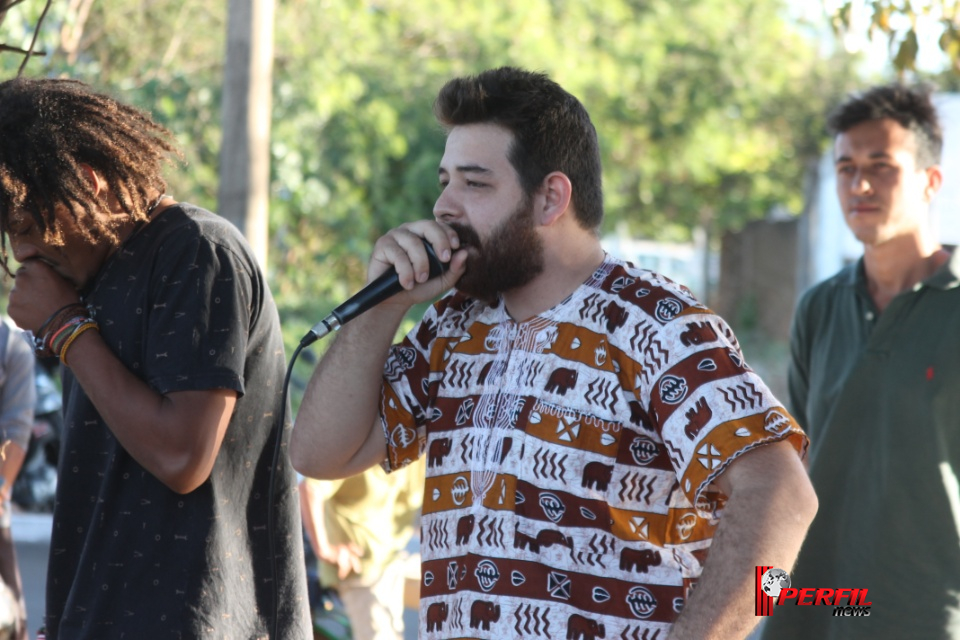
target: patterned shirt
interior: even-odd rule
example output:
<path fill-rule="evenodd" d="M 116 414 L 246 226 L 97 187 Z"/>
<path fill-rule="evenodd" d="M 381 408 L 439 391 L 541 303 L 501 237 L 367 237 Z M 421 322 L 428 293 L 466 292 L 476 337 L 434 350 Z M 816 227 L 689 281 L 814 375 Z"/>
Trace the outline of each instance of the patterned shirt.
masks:
<path fill-rule="evenodd" d="M 587 282 L 556 307 L 522 324 L 511 320 L 502 304 L 490 306 L 455 292 L 437 303 L 403 342 L 393 348 L 385 368 L 381 413 L 388 444 L 387 468 L 399 468 L 425 452 L 428 458 L 422 522 L 421 637 L 545 637 L 591 638 L 667 632 L 700 574 L 724 502 L 711 483 L 734 458 L 759 445 L 788 438 L 799 452 L 807 445 L 801 430 L 744 361 L 734 336 L 723 320 L 697 302 L 688 290 L 659 275 L 608 257 Z"/>

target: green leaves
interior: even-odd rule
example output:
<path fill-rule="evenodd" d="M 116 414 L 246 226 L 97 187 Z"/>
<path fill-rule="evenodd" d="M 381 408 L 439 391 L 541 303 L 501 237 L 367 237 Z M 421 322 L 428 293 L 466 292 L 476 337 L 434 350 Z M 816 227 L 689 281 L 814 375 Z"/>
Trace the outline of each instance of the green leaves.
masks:
<path fill-rule="evenodd" d="M 909 29 L 900 41 L 896 54 L 893 59 L 893 63 L 896 68 L 901 71 L 909 69 L 914 70 L 919 47 L 916 31 L 913 29 Z"/>
<path fill-rule="evenodd" d="M 960 19 L 960 3 L 956 0 L 849 0 L 831 10 L 830 19 L 837 36 L 869 39 L 876 35 L 886 37 L 891 66 L 901 79 L 909 71 L 916 71 L 921 41 L 925 34 L 939 32 L 938 45 L 954 72 L 960 70 L 960 43 L 958 39 L 958 23 Z M 824 6 L 832 5 L 824 0 Z"/>
<path fill-rule="evenodd" d="M 855 78 L 846 57 L 824 58 L 816 41 L 785 17 L 786 2 L 769 0 L 541 0 L 466 3 L 449 0 L 279 0 L 276 10 L 271 179 L 270 279 L 288 325 L 309 325 L 364 282 L 367 258 L 378 235 L 401 222 L 431 215 L 445 138 L 432 117 L 432 103 L 440 85 L 453 76 L 507 64 L 545 71 L 583 101 L 597 126 L 604 158 L 608 229 L 623 227 L 638 236 L 686 240 L 694 226 L 705 225 L 717 232 L 765 215 L 775 204 L 801 210 L 804 167 L 824 147 L 823 115 Z M 63 25 L 72 25 L 76 46 L 50 56 L 36 73 L 62 73 L 85 79 L 153 112 L 180 140 L 189 164 L 170 180 L 175 196 L 214 208 L 220 133 L 219 120 L 227 4 L 184 0 L 115 0 L 93 4 L 84 24 L 60 2 L 41 39 L 56 50 Z"/>

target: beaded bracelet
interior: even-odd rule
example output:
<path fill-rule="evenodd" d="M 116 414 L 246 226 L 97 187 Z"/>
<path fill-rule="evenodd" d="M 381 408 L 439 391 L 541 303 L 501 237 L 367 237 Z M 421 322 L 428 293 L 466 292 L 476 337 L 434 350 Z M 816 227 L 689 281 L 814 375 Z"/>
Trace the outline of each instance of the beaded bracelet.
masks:
<path fill-rule="evenodd" d="M 90 317 L 88 310 L 83 304 L 76 302 L 63 306 L 52 314 L 41 326 L 37 331 L 33 340 L 35 353 L 42 358 L 58 354 L 54 347 L 54 340 L 62 340 L 69 336 L 63 331 L 70 326 Z"/>
<path fill-rule="evenodd" d="M 67 352 L 69 348 L 80 335 L 90 329 L 93 329 L 99 332 L 99 325 L 93 320 L 88 318 L 83 322 L 79 324 L 65 340 L 59 352 L 59 356 L 61 363 L 65 366 L 69 366 L 66 357 Z"/>
<path fill-rule="evenodd" d="M 50 336 L 48 343 L 50 351 L 54 354 L 60 353 L 62 346 L 76 328 L 81 324 L 90 319 L 85 316 L 76 316 L 66 321 L 64 325 Z"/>
<path fill-rule="evenodd" d="M 40 327 L 37 332 L 38 337 L 46 334 L 46 329 L 50 326 L 60 324 L 57 320 L 59 316 L 61 321 L 64 319 L 60 316 L 66 316 L 65 312 L 74 308 L 78 308 L 82 311 L 85 311 L 86 307 L 81 303 L 75 302 L 63 306 L 54 312 Z"/>

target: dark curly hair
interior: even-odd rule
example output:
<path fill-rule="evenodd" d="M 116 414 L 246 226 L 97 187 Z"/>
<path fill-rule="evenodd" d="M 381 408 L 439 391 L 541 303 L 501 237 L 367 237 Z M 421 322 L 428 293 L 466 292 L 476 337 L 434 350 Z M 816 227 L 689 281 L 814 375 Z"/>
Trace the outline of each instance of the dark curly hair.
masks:
<path fill-rule="evenodd" d="M 7 247 L 12 211 L 19 210 L 30 215 L 47 243 L 62 244 L 62 233 L 56 212 L 66 210 L 74 217 L 83 236 L 92 243 L 105 242 L 118 246 L 117 227 L 93 214 L 107 208 L 107 191 L 132 220 L 146 220 L 153 200 L 167 188 L 161 173 L 164 164 L 180 156 L 169 131 L 152 120 L 146 113 L 93 90 L 80 81 L 42 78 L 16 78 L 0 83 L 0 251 L 2 267 L 9 273 Z M 92 168 L 109 188 L 96 194 L 84 166 Z"/>
<path fill-rule="evenodd" d="M 828 119 L 828 131 L 834 136 L 844 132 L 863 122 L 884 119 L 892 119 L 914 134 L 916 142 L 916 159 L 918 167 L 925 168 L 941 163 L 943 138 L 938 116 L 931 97 L 933 88 L 929 85 L 909 86 L 899 83 L 875 86 L 862 93 L 852 95 L 832 112 Z"/>
<path fill-rule="evenodd" d="M 509 153 L 509 160 L 519 176 L 520 184 L 527 196 L 531 196 L 550 172 L 560 171 L 569 178 L 573 187 L 572 200 L 579 225 L 585 229 L 596 230 L 603 220 L 602 170 L 597 133 L 586 110 L 579 100 L 543 74 L 510 67 L 503 67 L 482 72 L 478 76 L 455 78 L 442 86 L 434 105 L 434 112 L 439 122 L 446 128 L 467 124 L 490 123 L 504 127 L 512 133 L 514 140 Z"/>

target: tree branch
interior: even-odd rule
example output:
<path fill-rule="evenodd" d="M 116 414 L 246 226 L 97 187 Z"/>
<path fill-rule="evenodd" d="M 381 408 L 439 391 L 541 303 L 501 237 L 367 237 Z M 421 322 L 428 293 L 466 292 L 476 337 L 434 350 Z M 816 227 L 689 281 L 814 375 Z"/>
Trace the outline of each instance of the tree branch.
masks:
<path fill-rule="evenodd" d="M 41 15 L 38 20 L 30 46 L 17 72 L 17 77 L 21 76 L 24 69 L 31 56 L 40 32 L 44 20 L 48 12 L 52 2 L 52 0 L 47 0 Z"/>
<path fill-rule="evenodd" d="M 30 51 L 17 47 L 0 43 L 0 52 L 5 51 L 17 53 L 23 55 L 31 55 L 36 56 L 41 55 L 45 55 L 45 51 Z"/>

